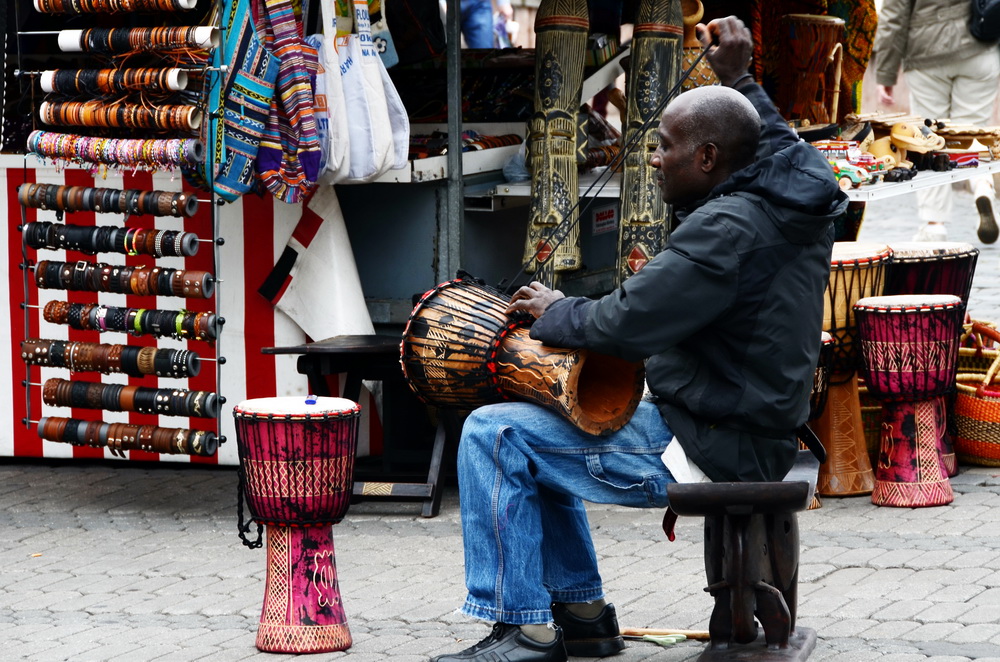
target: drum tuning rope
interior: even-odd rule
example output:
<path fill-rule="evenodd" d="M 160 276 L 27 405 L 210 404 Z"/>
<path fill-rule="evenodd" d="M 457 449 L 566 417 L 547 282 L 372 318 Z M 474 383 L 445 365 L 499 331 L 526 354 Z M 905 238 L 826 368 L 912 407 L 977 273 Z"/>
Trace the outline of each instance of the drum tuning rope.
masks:
<path fill-rule="evenodd" d="M 635 151 L 645 139 L 645 132 L 654 121 L 658 122 L 663 111 L 667 105 L 677 94 L 683 84 L 706 56 L 710 48 L 719 44 L 716 38 L 711 43 L 704 47 L 689 68 L 685 70 L 674 85 L 657 105 L 650 117 L 643 123 L 642 130 L 636 131 L 631 140 L 626 143 L 605 169 L 589 186 L 570 209 L 565 218 L 543 238 L 532 257 L 523 263 L 518 273 L 512 279 L 500 281 L 497 288 L 505 292 L 511 284 L 516 283 L 527 271 L 533 262 L 537 261 L 543 246 L 547 246 L 546 251 L 550 252 L 550 256 L 555 254 L 556 249 L 567 237 L 574 224 L 579 223 L 581 217 L 587 211 L 610 180 L 614 171 L 620 167 L 627 156 Z M 544 271 L 544 262 L 541 262 L 539 271 Z"/>

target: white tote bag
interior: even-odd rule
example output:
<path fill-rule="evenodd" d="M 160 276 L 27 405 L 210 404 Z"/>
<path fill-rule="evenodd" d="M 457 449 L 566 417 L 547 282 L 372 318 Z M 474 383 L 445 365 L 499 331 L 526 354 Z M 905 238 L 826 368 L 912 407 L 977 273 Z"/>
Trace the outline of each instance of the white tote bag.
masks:
<path fill-rule="evenodd" d="M 318 37 L 322 43 L 322 47 L 319 51 L 322 70 L 317 78 L 317 96 L 321 90 L 325 97 L 327 120 L 324 134 L 321 139 L 325 159 L 321 179 L 322 183 L 333 183 L 345 177 L 348 173 L 350 153 L 348 120 L 337 45 L 337 19 L 334 0 L 321 0 L 319 4 L 320 21 L 323 31 Z"/>
<path fill-rule="evenodd" d="M 344 183 L 359 183 L 368 181 L 380 175 L 391 167 L 395 160 L 392 130 L 382 75 L 381 62 L 372 41 L 366 0 L 354 0 L 354 29 L 352 33 L 338 39 L 337 45 L 348 120 L 350 161 L 348 175 L 340 181 Z"/>
<path fill-rule="evenodd" d="M 398 169 L 406 167 L 408 163 L 410 126 L 407 112 L 388 72 L 386 67 L 380 58 L 380 67 L 389 116 L 390 125 L 392 129 L 392 136 L 394 145 L 392 162 L 389 166 L 390 169 Z"/>

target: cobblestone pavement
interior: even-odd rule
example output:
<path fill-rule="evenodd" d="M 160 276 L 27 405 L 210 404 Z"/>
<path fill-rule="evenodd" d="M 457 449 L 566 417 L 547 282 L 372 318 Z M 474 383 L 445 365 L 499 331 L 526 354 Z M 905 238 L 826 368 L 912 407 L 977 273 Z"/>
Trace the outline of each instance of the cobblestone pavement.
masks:
<path fill-rule="evenodd" d="M 258 652 L 253 644 L 264 590 L 265 552 L 243 548 L 236 534 L 236 478 L 233 469 L 9 461 L 0 466 L 0 525 L 5 534 L 0 545 L 4 570 L 0 578 L 0 659 L 37 661 L 236 660 L 282 660 L 294 657 Z M 823 507 L 800 515 L 802 549 L 798 624 L 815 629 L 820 639 L 811 659 L 819 662 L 1000 660 L 1000 469 L 966 468 L 952 480 L 957 497 L 951 506 L 922 509 L 877 508 L 865 497 L 823 500 Z M 394 660 L 408 662 L 463 648 L 486 635 L 487 626 L 454 613 L 464 597 L 462 545 L 456 491 L 450 488 L 438 518 L 421 519 L 418 504 L 366 502 L 352 505 L 345 520 L 333 528 L 340 582 L 354 644 L 347 652 L 314 655 L 309 659 Z M 590 514 L 609 598 L 617 605 L 623 627 L 706 629 L 712 601 L 704 591 L 701 520 L 681 518 L 673 544 L 661 534 L 659 511 L 591 505 Z M 666 648 L 635 641 L 616 660 L 692 661 L 705 646 L 693 641 Z"/>
<path fill-rule="evenodd" d="M 264 591 L 265 552 L 243 548 L 236 534 L 236 474 L 232 468 L 9 460 L 0 460 L 0 638 L 0 660 L 55 661 L 281 661 L 294 656 L 258 652 L 254 643 Z M 956 499 L 950 506 L 921 509 L 878 508 L 867 497 L 825 498 L 821 509 L 800 514 L 802 549 L 798 623 L 819 633 L 814 662 L 965 662 L 1000 662 L 1000 468 L 966 467 L 952 481 Z M 334 527 L 340 585 L 354 643 L 347 652 L 313 655 L 308 659 L 413 662 L 470 645 L 484 636 L 488 626 L 454 613 L 464 597 L 462 548 L 457 492 L 449 487 L 439 517 L 422 519 L 417 503 L 366 502 L 352 505 L 344 521 Z M 681 518 L 676 542 L 667 542 L 660 529 L 661 512 L 592 505 L 589 510 L 607 591 L 624 627 L 706 629 L 712 601 L 705 591 L 701 521 Z M 970 309 L 976 319 L 1000 320 L 1000 248 L 976 242 L 971 195 L 959 191 L 956 218 L 949 228 L 951 239 L 973 243 L 982 249 Z M 916 229 L 913 195 L 871 203 L 859 240 L 885 242 L 909 240 Z M 695 659 L 705 646 L 690 640 L 665 649 L 646 642 L 631 642 L 618 661 L 682 662 Z"/>

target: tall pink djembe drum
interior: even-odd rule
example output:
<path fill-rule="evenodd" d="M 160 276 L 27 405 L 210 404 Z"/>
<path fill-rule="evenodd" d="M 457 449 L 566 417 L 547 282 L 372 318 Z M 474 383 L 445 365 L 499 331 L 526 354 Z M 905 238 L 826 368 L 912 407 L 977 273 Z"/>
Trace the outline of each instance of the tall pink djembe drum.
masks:
<path fill-rule="evenodd" d="M 960 297 L 949 295 L 897 295 L 863 298 L 854 305 L 863 358 L 862 371 L 870 394 L 882 401 L 882 419 L 879 458 L 875 471 L 875 486 L 871 499 L 877 505 L 908 507 L 935 506 L 951 503 L 953 495 L 942 451 L 945 421 L 944 396 L 955 389 L 959 343 L 965 306 Z"/>
<path fill-rule="evenodd" d="M 310 653 L 346 650 L 352 643 L 338 585 L 331 526 L 342 520 L 350 504 L 361 407 L 348 399 L 310 396 L 262 398 L 243 401 L 233 409 L 240 462 L 240 536 L 248 547 L 260 547 L 260 525 L 266 526 L 267 562 L 265 595 L 255 647 L 266 652 Z M 245 535 L 250 526 L 242 522 L 242 498 L 244 494 L 252 517 L 258 524 L 258 541 L 249 541 Z"/>

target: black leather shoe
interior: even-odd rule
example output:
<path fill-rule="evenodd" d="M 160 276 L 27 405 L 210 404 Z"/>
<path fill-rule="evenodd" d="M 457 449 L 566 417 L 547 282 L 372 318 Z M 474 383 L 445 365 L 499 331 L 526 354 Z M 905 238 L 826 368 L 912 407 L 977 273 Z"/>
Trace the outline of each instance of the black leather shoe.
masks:
<path fill-rule="evenodd" d="M 571 613 L 563 603 L 552 603 L 553 621 L 562 629 L 566 650 L 569 655 L 583 657 L 602 657 L 616 654 L 625 648 L 625 642 L 621 635 L 614 604 L 607 604 L 597 616 L 591 619 L 581 618 Z"/>
<path fill-rule="evenodd" d="M 556 639 L 550 643 L 540 643 L 522 634 L 519 626 L 496 622 L 490 635 L 475 645 L 458 653 L 434 657 L 431 662 L 567 662 L 567 655 L 563 642 L 563 632 L 556 627 Z"/>

